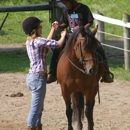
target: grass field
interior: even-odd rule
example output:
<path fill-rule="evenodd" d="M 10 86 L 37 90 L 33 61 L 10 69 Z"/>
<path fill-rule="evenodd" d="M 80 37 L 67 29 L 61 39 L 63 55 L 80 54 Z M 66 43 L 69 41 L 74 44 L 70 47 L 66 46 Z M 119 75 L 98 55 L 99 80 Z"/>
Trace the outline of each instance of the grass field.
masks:
<path fill-rule="evenodd" d="M 23 31 L 21 26 L 24 19 L 29 16 L 35 16 L 39 18 L 44 20 L 43 27 L 43 36 L 45 37 L 47 36 L 50 29 L 49 15 L 49 11 L 27 11 L 23 12 L 9 12 L 9 15 L 2 29 L 1 31 L 0 29 L 0 43 L 6 44 L 15 43 L 20 43 L 25 41 L 26 37 Z M 117 19 L 122 20 L 123 12 L 125 12 L 129 13 L 129 10 L 130 4 L 129 0 L 120 0 L 120 2 L 117 0 L 78 0 L 85 4 L 89 6 L 92 12 L 94 12 L 97 10 L 103 14 L 104 16 L 113 18 Z M 8 6 L 32 4 L 42 3 L 46 1 L 44 0 L 39 0 L 37 3 L 37 0 L 22 0 L 24 1 L 18 0 L 6 0 L 6 2 L 3 0 L 1 0 L 0 3 L 1 6 Z M 105 24 L 105 31 L 113 34 L 120 35 L 122 36 L 123 32 L 123 28 L 121 27 L 108 24 Z M 3 13 L 1 13 L 0 18 L 0 22 L 1 24 L 7 12 Z M 111 38 L 116 38 L 114 37 L 108 37 Z"/>
<path fill-rule="evenodd" d="M 3 27 L 0 31 L 0 44 L 20 43 L 24 43 L 26 40 L 26 36 L 23 31 L 22 28 L 22 21 L 29 16 L 35 16 L 39 18 L 44 20 L 43 25 L 43 37 L 47 37 L 51 25 L 49 21 L 49 11 L 27 11 L 25 12 L 10 12 L 8 17 Z M 129 0 L 84 0 L 80 0 L 82 3 L 87 4 L 90 8 L 93 13 L 97 10 L 107 17 L 109 17 L 117 19 L 122 20 L 123 11 L 129 13 L 129 10 L 130 4 Z M 26 54 L 20 51 L 16 51 L 12 52 L 0 52 L 0 72 L 27 72 L 29 67 L 29 61 Z M 109 60 L 110 68 L 114 73 L 116 78 L 123 79 L 130 81 L 130 76 L 129 71 L 125 71 L 123 63 L 123 61 L 117 64 L 113 64 L 116 62 L 110 61 Z M 3 0 L 0 1 L 0 6 L 7 6 L 20 5 L 33 4 L 42 3 L 46 1 L 40 0 L 37 3 L 37 0 L 22 0 L 24 1 L 18 0 L 6 0 L 6 2 Z M 114 34 L 118 35 L 122 35 L 123 33 L 123 28 L 121 27 L 105 24 L 105 31 Z M 7 12 L 0 14 L 0 24 L 1 24 Z M 49 54 L 48 57 L 48 65 L 50 58 L 51 54 Z M 114 37 L 108 37 L 111 38 L 116 38 Z"/>
<path fill-rule="evenodd" d="M 12 73 L 20 72 L 27 73 L 29 68 L 29 60 L 27 54 L 28 53 L 24 50 L 16 50 L 14 51 L 10 51 L 0 52 L 0 73 L 9 72 L 7 73 L 14 72 Z M 49 64 L 52 53 L 50 51 L 47 56 L 48 56 L 47 61 L 48 66 Z M 49 65 L 48 68 L 49 70 Z"/>

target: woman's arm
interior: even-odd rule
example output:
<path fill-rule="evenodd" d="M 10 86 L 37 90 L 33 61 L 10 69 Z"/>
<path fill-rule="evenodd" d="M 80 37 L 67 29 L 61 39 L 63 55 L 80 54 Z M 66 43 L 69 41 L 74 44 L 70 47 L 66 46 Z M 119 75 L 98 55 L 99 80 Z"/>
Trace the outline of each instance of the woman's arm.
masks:
<path fill-rule="evenodd" d="M 63 44 L 65 39 L 66 33 L 66 31 L 62 31 L 61 34 L 61 38 L 57 41 L 58 45 L 58 47 L 61 47 Z M 54 32 L 55 30 L 53 26 L 52 26 L 49 34 L 47 38 L 48 39 L 52 39 L 53 37 Z"/>
<path fill-rule="evenodd" d="M 52 26 L 49 34 L 47 38 L 48 39 L 52 39 L 54 34 L 55 29 L 54 28 L 53 26 Z"/>

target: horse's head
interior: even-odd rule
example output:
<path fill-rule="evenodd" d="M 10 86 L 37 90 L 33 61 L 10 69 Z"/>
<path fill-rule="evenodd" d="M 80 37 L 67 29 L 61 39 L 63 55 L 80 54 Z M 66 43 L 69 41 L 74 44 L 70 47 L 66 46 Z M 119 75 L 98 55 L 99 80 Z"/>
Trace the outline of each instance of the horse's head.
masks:
<path fill-rule="evenodd" d="M 84 27 L 79 27 L 79 28 L 75 30 L 75 31 L 72 35 L 67 44 L 73 44 L 73 50 L 75 54 L 76 57 L 83 66 L 84 68 L 84 73 L 87 74 L 94 74 L 96 72 L 97 60 L 96 56 L 95 53 L 96 55 L 96 50 L 99 43 L 97 39 L 94 37 L 96 33 L 97 29 L 98 28 L 93 29 L 95 30 L 91 32 L 90 30 L 85 30 Z"/>

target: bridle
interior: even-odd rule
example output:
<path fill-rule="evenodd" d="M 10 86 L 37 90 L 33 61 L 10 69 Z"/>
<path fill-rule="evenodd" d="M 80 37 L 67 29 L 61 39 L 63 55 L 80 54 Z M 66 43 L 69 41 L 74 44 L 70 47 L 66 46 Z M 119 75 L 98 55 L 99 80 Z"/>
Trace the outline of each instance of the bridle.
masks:
<path fill-rule="evenodd" d="M 84 70 L 80 68 L 72 62 L 70 58 L 69 58 L 67 54 L 67 57 L 68 59 L 71 64 L 77 69 L 83 73 L 87 75 L 87 73 L 88 75 L 87 70 L 85 62 L 87 61 L 94 60 L 98 61 L 97 60 L 96 58 L 85 58 L 83 55 L 81 47 L 81 39 L 79 43 L 76 47 L 76 49 L 80 58 L 79 57 L 79 61 L 83 66 Z"/>

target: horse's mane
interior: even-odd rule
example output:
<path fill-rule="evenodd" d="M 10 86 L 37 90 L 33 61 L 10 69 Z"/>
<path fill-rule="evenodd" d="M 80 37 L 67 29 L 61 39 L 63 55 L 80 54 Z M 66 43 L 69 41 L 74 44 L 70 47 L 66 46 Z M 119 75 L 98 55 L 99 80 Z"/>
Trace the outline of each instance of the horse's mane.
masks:
<path fill-rule="evenodd" d="M 69 38 L 64 49 L 64 51 L 66 54 L 71 47 L 72 45 L 73 47 L 73 43 L 74 44 L 77 37 L 80 32 L 83 36 L 84 38 L 84 48 L 86 51 L 87 47 L 88 46 L 93 44 L 91 44 L 93 40 L 94 38 L 95 40 L 95 38 L 91 31 L 89 30 L 85 30 L 83 26 L 80 27 L 73 32 Z"/>
<path fill-rule="evenodd" d="M 69 38 L 67 42 L 65 47 L 64 51 L 66 54 L 75 41 L 77 36 L 81 31 L 82 28 L 80 27 L 74 31 Z"/>

